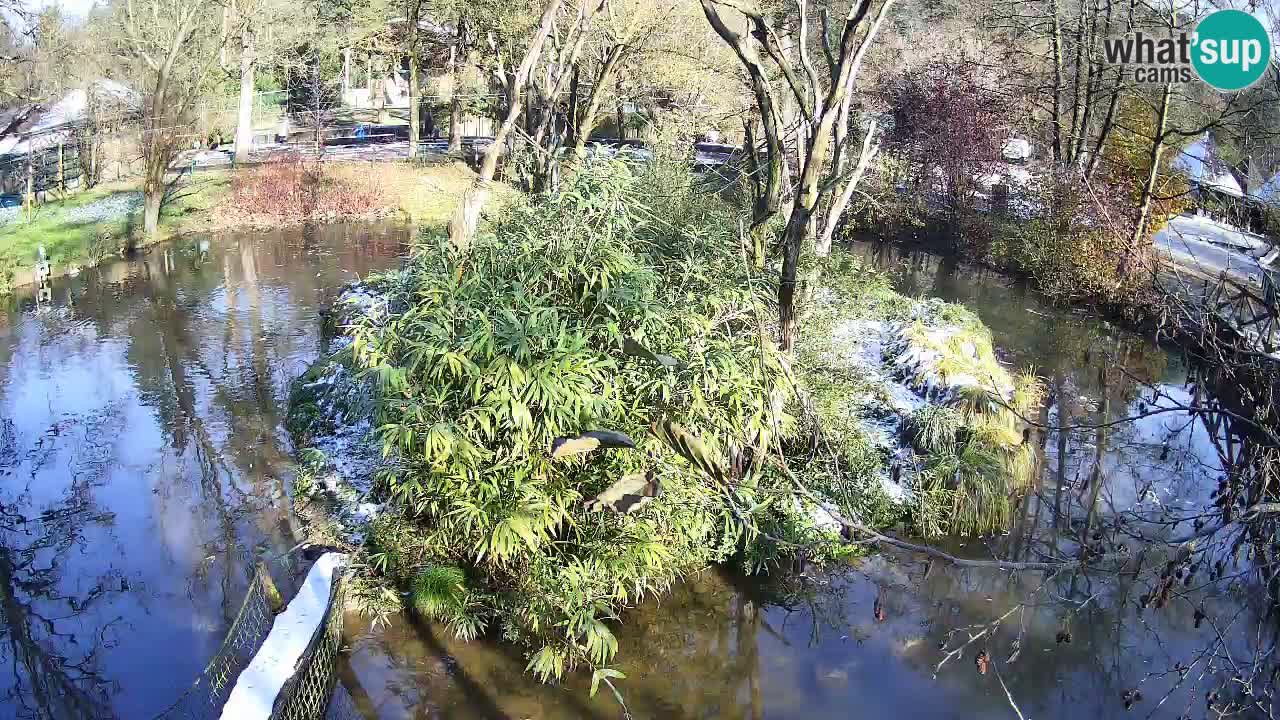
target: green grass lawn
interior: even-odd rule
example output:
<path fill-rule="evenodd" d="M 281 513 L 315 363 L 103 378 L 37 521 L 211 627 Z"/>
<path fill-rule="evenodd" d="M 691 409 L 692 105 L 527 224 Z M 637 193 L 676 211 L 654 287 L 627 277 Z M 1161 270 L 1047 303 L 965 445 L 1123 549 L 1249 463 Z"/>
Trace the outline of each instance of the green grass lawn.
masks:
<path fill-rule="evenodd" d="M 0 226 L 0 275 L 11 275 L 14 270 L 34 265 L 38 256 L 38 248 L 43 246 L 55 270 L 72 265 L 88 265 L 118 251 L 125 238 L 141 233 L 141 195 L 138 183 L 106 184 L 36 206 L 29 215 L 25 211 L 16 219 Z M 227 173 L 219 171 L 197 173 L 192 179 L 184 178 L 162 212 L 158 240 L 198 228 L 194 218 L 216 205 L 230 185 Z M 5 284 L 0 277 L 0 288 Z"/>
<path fill-rule="evenodd" d="M 74 262 L 86 256 L 91 241 L 101 228 L 108 227 L 118 234 L 125 226 L 124 220 L 113 223 L 82 219 L 76 211 L 110 198 L 125 200 L 131 195 L 137 195 L 136 190 L 120 185 L 105 185 L 38 206 L 29 214 L 25 211 L 15 220 L 0 226 L 0 260 L 19 265 L 35 263 L 39 246 L 44 246 L 52 263 Z"/>

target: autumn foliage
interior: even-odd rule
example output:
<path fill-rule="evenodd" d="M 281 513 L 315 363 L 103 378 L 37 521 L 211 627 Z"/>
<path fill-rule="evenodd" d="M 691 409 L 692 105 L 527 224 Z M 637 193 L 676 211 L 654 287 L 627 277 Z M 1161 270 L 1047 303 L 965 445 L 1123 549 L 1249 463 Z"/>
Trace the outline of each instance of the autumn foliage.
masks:
<path fill-rule="evenodd" d="M 357 177 L 347 173 L 338 174 L 327 171 L 324 163 L 295 156 L 285 161 L 261 165 L 241 172 L 234 179 L 230 206 L 232 211 L 244 218 L 271 223 L 284 223 L 317 220 L 368 218 L 383 215 L 394 209 L 394 203 L 370 165 L 370 172 Z"/>
<path fill-rule="evenodd" d="M 980 188 L 978 178 L 994 170 L 999 164 L 1004 141 L 1009 135 L 1010 107 L 986 78 L 982 77 L 974 63 L 960 58 L 934 61 L 892 80 L 882 92 L 891 109 L 892 124 L 886 135 L 886 149 L 905 162 L 910 186 L 936 198 L 951 212 L 970 208 Z"/>

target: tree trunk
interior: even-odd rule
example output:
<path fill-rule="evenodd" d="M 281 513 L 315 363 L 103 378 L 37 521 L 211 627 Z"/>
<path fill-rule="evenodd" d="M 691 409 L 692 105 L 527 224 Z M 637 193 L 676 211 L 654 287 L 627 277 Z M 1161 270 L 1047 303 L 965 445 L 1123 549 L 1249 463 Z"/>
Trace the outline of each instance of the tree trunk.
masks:
<path fill-rule="evenodd" d="M 1084 84 L 1085 92 L 1081 105 L 1081 115 L 1079 131 L 1074 140 L 1073 153 L 1073 161 L 1082 170 L 1084 166 L 1084 156 L 1089 130 L 1094 101 L 1101 83 L 1100 69 L 1093 50 L 1094 45 L 1097 41 L 1097 23 L 1098 13 L 1097 0 L 1093 0 L 1090 23 L 1085 45 L 1088 49 L 1086 56 L 1086 78 Z M 1112 0 L 1108 0 L 1107 13 L 1104 30 L 1104 36 L 1110 33 Z M 1082 0 L 1081 7 L 1083 12 L 1084 4 Z"/>
<path fill-rule="evenodd" d="M 449 238 L 456 252 L 465 253 L 475 236 L 481 212 L 490 192 L 489 186 L 496 171 L 498 159 L 503 150 L 507 138 L 518 119 L 522 109 L 521 96 L 533 66 L 537 63 L 546 39 L 550 32 L 562 0 L 548 0 L 541 17 L 540 25 L 535 33 L 515 74 L 508 86 L 509 103 L 505 117 L 483 159 L 478 177 L 472 187 L 467 190 L 449 224 Z"/>
<path fill-rule="evenodd" d="M 616 93 L 617 97 L 616 112 L 616 122 L 617 136 L 620 141 L 626 139 L 625 116 L 625 111 L 623 97 L 622 78 L 619 74 L 616 80 Z"/>
<path fill-rule="evenodd" d="M 255 81 L 255 57 L 254 39 L 251 31 L 246 29 L 242 38 L 242 48 L 240 62 L 240 85 L 238 115 L 234 152 L 234 161 L 237 165 L 247 163 L 252 149 L 253 131 L 253 105 Z"/>
<path fill-rule="evenodd" d="M 1060 12 L 1058 0 L 1051 0 L 1051 42 L 1053 65 L 1052 115 L 1053 134 L 1052 139 L 1052 157 L 1055 164 L 1063 161 L 1063 110 L 1062 106 L 1063 78 Z"/>
<path fill-rule="evenodd" d="M 447 151 L 452 154 L 456 154 L 461 152 L 463 132 L 462 123 L 463 123 L 462 112 L 462 103 L 455 90 L 450 105 L 450 137 Z"/>
<path fill-rule="evenodd" d="M 1113 127 L 1116 111 L 1124 77 L 1123 68 L 1117 68 L 1116 77 L 1108 103 L 1108 107 L 1093 148 L 1085 173 L 1086 180 L 1092 176 L 1098 165 L 1105 150 L 1106 142 Z M 1130 0 L 1126 24 L 1128 32 L 1133 30 L 1133 14 L 1136 0 Z M 1112 0 L 1108 0 L 1109 13 Z"/>
<path fill-rule="evenodd" d="M 408 155 L 410 160 L 416 159 L 421 131 L 421 105 L 418 93 L 418 71 L 416 53 L 410 55 L 409 84 L 409 140 Z"/>
<path fill-rule="evenodd" d="M 450 49 L 449 74 L 451 91 L 450 106 L 450 138 L 447 152 L 451 154 L 457 154 L 461 152 L 462 144 L 462 101 L 460 91 L 460 67 L 462 59 L 462 39 L 464 32 L 463 24 L 459 22 L 454 43 Z"/>
<path fill-rule="evenodd" d="M 845 212 L 853 194 L 864 175 L 877 150 L 873 145 L 877 125 L 873 120 L 868 127 L 854 171 L 840 195 L 835 198 L 828 213 L 826 225 L 816 244 L 816 254 L 821 257 L 829 255 L 835 231 L 841 217 Z M 840 175 L 840 167 L 836 172 Z"/>
<path fill-rule="evenodd" d="M 408 91 L 409 113 L 409 127 L 408 156 L 410 160 L 416 159 L 420 136 L 420 100 L 418 90 L 418 67 L 417 46 L 419 30 L 419 17 L 421 0 L 412 4 L 412 8 L 408 18 L 409 24 L 408 53 L 409 66 Z"/>
<path fill-rule="evenodd" d="M 766 145 L 764 192 L 757 196 L 752 212 L 752 227 L 753 243 L 758 247 L 763 246 L 763 227 L 779 210 L 783 183 L 783 148 L 773 92 L 765 69 L 755 48 L 750 44 L 750 40 L 729 27 L 721 15 L 716 0 L 700 0 L 705 15 L 715 31 L 735 53 L 748 73 L 764 133 Z M 763 258 L 757 257 L 757 265 L 762 263 Z"/>
<path fill-rule="evenodd" d="M 154 238 L 158 228 L 159 214 L 166 189 L 164 180 L 168 165 L 176 151 L 174 129 L 169 126 L 168 99 L 169 77 L 166 68 L 156 72 L 156 79 L 144 126 L 143 150 L 144 154 L 144 180 L 143 184 L 144 206 L 143 234 L 149 239 Z"/>
<path fill-rule="evenodd" d="M 159 216 L 164 195 L 165 187 L 162 174 L 158 179 L 152 176 L 152 172 L 148 169 L 148 176 L 144 181 L 143 191 L 144 197 L 144 214 L 143 233 L 148 238 L 154 238 L 158 230 Z"/>
<path fill-rule="evenodd" d="M 802 202 L 797 202 L 792 209 L 783 238 L 783 264 L 778 293 L 779 304 L 780 348 L 786 352 L 793 348 L 798 335 L 796 319 L 796 295 L 799 260 L 804 242 L 809 235 L 811 212 Z"/>
<path fill-rule="evenodd" d="M 1084 0 L 1081 0 L 1074 36 L 1074 56 L 1072 86 L 1072 109 L 1070 123 L 1070 131 L 1064 151 L 1068 162 L 1075 164 L 1078 160 L 1075 154 L 1078 139 L 1082 136 L 1083 131 L 1080 125 L 1083 110 L 1084 92 L 1082 92 L 1082 65 L 1084 57 L 1084 29 L 1085 23 Z"/>
<path fill-rule="evenodd" d="M 1150 211 L 1156 183 L 1158 179 L 1160 159 L 1163 152 L 1172 88 L 1171 84 L 1166 83 L 1162 92 L 1161 102 L 1157 116 L 1155 133 L 1148 157 L 1149 167 L 1140 200 L 1139 216 L 1127 251 L 1118 268 L 1121 279 L 1125 278 L 1130 270 L 1132 261 L 1146 235 L 1146 229 L 1149 222 Z"/>
<path fill-rule="evenodd" d="M 565 143 L 567 147 L 576 145 L 576 141 L 578 129 L 578 103 L 580 83 L 580 72 L 578 67 L 574 65 L 571 75 L 567 110 Z"/>
<path fill-rule="evenodd" d="M 585 150 L 587 141 L 596 124 L 598 114 L 603 100 L 605 87 L 613 82 L 614 76 L 621 59 L 629 47 L 621 43 L 610 46 L 599 74 L 588 96 L 586 105 L 581 115 L 578 130 L 575 136 L 574 151 L 573 157 L 580 159 L 585 156 Z"/>

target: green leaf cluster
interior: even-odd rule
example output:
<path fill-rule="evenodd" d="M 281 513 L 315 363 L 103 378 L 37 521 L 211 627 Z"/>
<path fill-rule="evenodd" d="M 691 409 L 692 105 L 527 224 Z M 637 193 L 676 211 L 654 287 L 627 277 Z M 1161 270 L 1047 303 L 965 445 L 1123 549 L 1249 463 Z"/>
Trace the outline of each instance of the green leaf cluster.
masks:
<path fill-rule="evenodd" d="M 764 496 L 785 492 L 785 480 L 741 458 L 763 457 L 794 424 L 784 411 L 791 394 L 779 354 L 762 330 L 772 289 L 747 266 L 730 210 L 714 197 L 670 187 L 663 176 L 605 161 L 587 166 L 557 195 L 510 208 L 461 256 L 442 239 L 424 237 L 406 270 L 383 280 L 402 312 L 385 322 L 352 327 L 354 367 L 377 381 L 379 435 L 393 468 L 379 480 L 394 509 L 375 524 L 372 539 L 384 572 L 410 587 L 413 608 L 468 637 L 487 627 L 531 648 L 530 670 L 553 679 L 580 662 L 604 667 L 618 650 L 608 623 L 644 596 L 664 591 L 680 576 L 730 556 L 749 534 L 735 508 L 759 507 Z M 714 476 L 650 432 L 661 421 L 676 423 L 698 438 L 708 457 L 733 458 L 755 472 Z M 627 515 L 588 501 L 626 475 L 652 473 L 662 492 Z M 636 449 L 607 447 L 553 459 L 553 443 L 594 430 L 620 431 L 636 441 Z"/>

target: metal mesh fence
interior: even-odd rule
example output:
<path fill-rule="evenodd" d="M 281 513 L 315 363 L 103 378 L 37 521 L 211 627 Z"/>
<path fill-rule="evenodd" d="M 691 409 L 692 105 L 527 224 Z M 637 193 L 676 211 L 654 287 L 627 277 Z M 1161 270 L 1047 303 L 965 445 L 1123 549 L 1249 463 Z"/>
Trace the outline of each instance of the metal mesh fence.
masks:
<path fill-rule="evenodd" d="M 176 702 L 153 720 L 210 720 L 218 718 L 236 680 L 265 640 L 275 619 L 271 595 L 275 587 L 264 564 L 258 566 L 243 603 L 220 648 L 200 676 Z M 350 720 L 361 717 L 350 704 L 334 703 L 335 707 L 330 708 L 337 675 L 337 665 L 342 645 L 343 613 L 345 590 L 342 574 L 339 570 L 335 575 L 325 616 L 298 662 L 296 672 L 279 693 L 270 720 Z"/>
<path fill-rule="evenodd" d="M 265 569 L 259 566 L 239 611 L 215 656 L 188 690 L 172 705 L 157 716 L 154 720 L 204 720 L 218 717 L 237 677 L 248 664 L 270 631 L 275 616 L 267 590 L 269 586 L 264 577 Z"/>
<path fill-rule="evenodd" d="M 271 715 L 271 720 L 319 720 L 325 717 L 333 694 L 337 673 L 338 656 L 342 646 L 343 610 L 345 595 L 345 585 L 341 573 L 335 573 L 326 614 L 299 661 L 296 671 L 281 691 Z"/>

